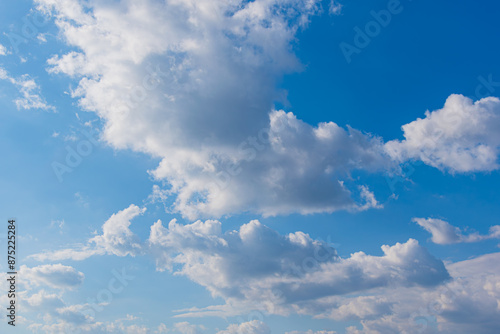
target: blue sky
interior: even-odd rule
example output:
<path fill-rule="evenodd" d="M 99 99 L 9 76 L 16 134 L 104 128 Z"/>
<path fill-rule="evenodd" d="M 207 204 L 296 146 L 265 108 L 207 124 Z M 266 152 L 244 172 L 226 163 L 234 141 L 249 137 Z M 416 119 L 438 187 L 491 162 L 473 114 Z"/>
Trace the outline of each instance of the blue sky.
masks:
<path fill-rule="evenodd" d="M 120 1 L 39 0 L 0 4 L 0 136 L 4 162 L 0 167 L 0 204 L 5 219 L 15 216 L 18 222 L 19 308 L 17 329 L 1 322 L 2 332 L 37 333 L 286 333 L 290 334 L 375 333 L 496 333 L 500 325 L 499 218 L 500 88 L 497 6 L 494 2 L 366 1 L 265 0 L 246 1 Z M 0 302 L 6 306 L 9 300 L 3 293 Z M 345 55 L 346 45 L 357 52 Z"/>

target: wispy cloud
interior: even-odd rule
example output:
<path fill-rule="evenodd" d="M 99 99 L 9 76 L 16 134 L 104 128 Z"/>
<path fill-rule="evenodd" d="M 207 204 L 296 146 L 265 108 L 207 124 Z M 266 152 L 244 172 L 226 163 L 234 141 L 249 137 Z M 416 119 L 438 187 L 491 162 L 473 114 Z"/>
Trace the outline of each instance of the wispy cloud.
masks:
<path fill-rule="evenodd" d="M 32 109 L 39 109 L 49 111 L 56 112 L 56 108 L 46 102 L 45 98 L 42 96 L 40 87 L 37 84 L 29 75 L 25 74 L 17 78 L 12 78 L 4 68 L 0 68 L 0 79 L 6 80 L 13 84 L 19 91 L 22 97 L 15 98 L 13 101 L 16 105 L 18 109 L 23 109 L 27 110 Z"/>
<path fill-rule="evenodd" d="M 127 208 L 112 215 L 102 226 L 102 233 L 90 238 L 87 243 L 70 248 L 63 249 L 55 251 L 50 251 L 31 255 L 30 258 L 40 261 L 58 261 L 70 259 L 77 261 L 85 260 L 90 257 L 96 255 L 113 254 L 118 256 L 135 255 L 141 251 L 141 244 L 137 237 L 131 232 L 129 228 L 132 219 L 140 215 L 145 212 L 145 208 L 140 208 L 134 205 L 132 205 Z"/>

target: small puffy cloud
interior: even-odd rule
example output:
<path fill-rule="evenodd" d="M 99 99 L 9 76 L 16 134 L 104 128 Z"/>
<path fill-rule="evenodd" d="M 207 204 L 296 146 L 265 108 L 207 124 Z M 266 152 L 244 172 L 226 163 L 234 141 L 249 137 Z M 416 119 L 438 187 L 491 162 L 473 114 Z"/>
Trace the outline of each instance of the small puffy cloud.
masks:
<path fill-rule="evenodd" d="M 62 230 L 65 224 L 65 223 L 64 219 L 60 220 L 52 220 L 49 227 L 52 228 L 56 227 L 60 229 L 61 230 Z"/>
<path fill-rule="evenodd" d="M 458 243 L 462 241 L 461 237 L 461 233 L 459 229 L 451 225 L 447 222 L 440 219 L 436 219 L 430 218 L 427 219 L 423 218 L 413 218 L 412 221 L 415 222 L 422 227 L 427 231 L 432 234 L 432 241 L 437 244 L 449 244 Z"/>
<path fill-rule="evenodd" d="M 437 244 L 447 244 L 466 243 L 477 242 L 490 239 L 500 239 L 500 225 L 497 225 L 490 227 L 489 234 L 485 235 L 481 235 L 477 233 L 466 234 L 458 228 L 441 219 L 427 218 L 413 218 L 412 221 L 416 223 L 427 231 L 432 234 L 432 241 Z"/>
<path fill-rule="evenodd" d="M 331 0 L 329 6 L 329 14 L 332 15 L 340 15 L 342 12 L 343 5 L 336 0 Z"/>
<path fill-rule="evenodd" d="M 474 102 L 469 98 L 462 95 L 450 95 L 443 108 L 432 112 L 427 111 L 423 119 L 418 119 L 402 127 L 405 139 L 403 141 L 395 140 L 386 143 L 386 150 L 395 160 L 404 161 L 411 159 L 418 159 L 431 166 L 454 173 L 475 172 L 485 172 L 499 169 L 500 137 L 500 100 L 495 97 L 488 97 Z"/>
<path fill-rule="evenodd" d="M 364 204 L 360 205 L 357 206 L 356 209 L 362 211 L 374 208 L 380 209 L 384 206 L 378 202 L 375 197 L 374 193 L 369 190 L 368 187 L 364 186 L 360 186 L 360 197 L 364 200 Z"/>
<path fill-rule="evenodd" d="M 40 44 L 41 43 L 46 43 L 47 41 L 46 36 L 47 34 L 40 33 L 40 35 L 39 33 L 36 37 Z"/>
<path fill-rule="evenodd" d="M 7 50 L 6 47 L 0 44 L 0 56 L 2 56 L 3 54 L 3 56 L 7 54 Z"/>
<path fill-rule="evenodd" d="M 151 194 L 148 196 L 147 201 L 149 203 L 153 203 L 151 204 L 158 203 L 165 203 L 167 199 L 169 194 L 167 190 L 161 189 L 159 185 L 153 185 L 153 189 Z"/>
<path fill-rule="evenodd" d="M 136 217 L 144 213 L 146 209 L 131 204 L 129 207 L 113 215 L 106 221 L 102 227 L 102 234 L 90 239 L 90 242 L 95 244 L 96 249 L 103 249 L 108 254 L 112 254 L 120 256 L 133 255 L 137 254 L 141 247 L 138 238 L 130 231 L 131 220 Z"/>
<path fill-rule="evenodd" d="M 73 267 L 60 264 L 50 264 L 48 265 L 43 265 L 30 268 L 24 265 L 20 266 L 20 273 L 27 284 L 35 286 L 46 286 L 59 289 L 72 289 L 82 284 L 84 279 L 84 274 L 78 271 Z"/>
<path fill-rule="evenodd" d="M 372 256 L 361 252 L 355 253 L 344 259 L 338 257 L 334 249 L 322 242 L 313 239 L 305 233 L 297 232 L 284 236 L 256 221 L 241 226 L 239 230 L 221 233 L 221 224 L 217 221 L 198 222 L 182 226 L 173 219 L 165 229 L 160 220 L 152 226 L 149 240 L 157 261 L 158 270 L 179 268 L 175 273 L 184 275 L 208 289 L 214 297 L 223 297 L 236 313 L 238 307 L 260 308 L 276 314 L 288 314 L 293 309 L 312 309 L 323 298 L 330 296 L 340 296 L 382 287 L 414 286 L 431 287 L 446 281 L 449 277 L 443 263 L 432 256 L 414 240 L 392 246 L 382 246 L 383 256 Z M 192 316 L 217 313 L 216 309 L 207 308 L 202 310 L 187 310 L 184 316 Z M 380 313 L 388 307 L 384 304 L 372 306 Z M 344 305 L 343 313 L 348 314 L 354 305 Z M 368 304 L 369 300 L 359 300 L 357 305 Z M 373 312 L 366 306 L 365 311 L 359 310 L 360 314 Z"/>
<path fill-rule="evenodd" d="M 85 71 L 83 68 L 85 65 L 85 61 L 83 53 L 71 52 L 60 57 L 56 54 L 51 58 L 47 60 L 47 63 L 53 66 L 48 69 L 48 73 L 64 73 L 72 77 Z"/>
<path fill-rule="evenodd" d="M 39 261 L 58 261 L 66 259 L 79 260 L 83 260 L 91 256 L 96 255 L 112 254 L 119 256 L 125 256 L 130 255 L 135 257 L 142 249 L 139 238 L 130 230 L 131 220 L 145 212 L 146 208 L 140 208 L 133 204 L 127 208 L 112 215 L 102 226 L 102 234 L 96 236 L 88 240 L 87 244 L 76 247 L 54 251 L 35 254 L 29 257 Z"/>
<path fill-rule="evenodd" d="M 227 329 L 217 332 L 217 334 L 272 334 L 269 328 L 264 322 L 257 320 L 251 320 L 253 321 L 246 322 L 239 324 L 232 324 L 227 327 Z"/>

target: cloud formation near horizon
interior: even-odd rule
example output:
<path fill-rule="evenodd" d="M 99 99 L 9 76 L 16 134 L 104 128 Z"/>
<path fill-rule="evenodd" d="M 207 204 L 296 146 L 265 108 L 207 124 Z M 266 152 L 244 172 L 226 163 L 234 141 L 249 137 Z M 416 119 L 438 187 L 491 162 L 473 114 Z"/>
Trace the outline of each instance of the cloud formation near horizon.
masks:
<path fill-rule="evenodd" d="M 359 251 L 344 259 L 338 257 L 335 250 L 328 245 L 312 239 L 301 231 L 282 236 L 255 220 L 241 226 L 239 230 L 221 233 L 221 223 L 217 221 L 196 222 L 188 225 L 180 225 L 173 219 L 165 229 L 160 220 L 152 226 L 149 240 L 156 258 L 158 270 L 173 269 L 176 264 L 181 266 L 175 272 L 186 276 L 193 281 L 207 288 L 214 297 L 223 297 L 230 308 L 251 307 L 264 307 L 268 312 L 285 315 L 315 300 L 332 296 L 340 296 L 382 287 L 415 286 L 429 287 L 437 285 L 447 280 L 449 276 L 442 262 L 429 254 L 416 240 L 410 239 L 405 243 L 392 246 L 382 245 L 383 256 L 372 256 Z"/>
<path fill-rule="evenodd" d="M 479 319 L 494 319 L 500 312 L 490 306 L 500 300 L 500 272 L 489 264 L 498 260 L 499 252 L 469 260 L 445 265 L 442 261 L 434 257 L 414 239 L 392 245 L 381 246 L 383 255 L 375 256 L 357 252 L 343 258 L 328 244 L 299 231 L 282 235 L 256 220 L 240 226 L 238 230 L 222 231 L 222 222 L 214 220 L 200 221 L 184 225 L 172 220 L 165 228 L 160 220 L 153 224 L 147 242 L 140 242 L 134 234 L 123 233 L 122 227 L 129 231 L 130 220 L 144 210 L 132 205 L 109 218 L 103 225 L 108 242 L 126 234 L 118 240 L 136 240 L 132 242 L 109 242 L 131 250 L 134 243 L 140 245 L 141 253 L 155 259 L 158 271 L 171 271 L 176 275 L 181 275 L 206 288 L 214 298 L 221 297 L 225 304 L 178 310 L 176 317 L 189 318 L 210 316 L 225 317 L 243 314 L 256 310 L 265 314 L 287 316 L 294 314 L 310 315 L 320 319 L 331 319 L 337 321 L 360 321 L 362 328 L 348 327 L 347 333 L 411 331 L 421 328 L 423 318 L 427 327 L 436 320 L 442 333 L 453 333 L 460 326 L 463 315 L 472 312 L 477 317 L 468 321 L 467 326 L 489 334 L 496 323 L 484 322 Z M 43 290 L 25 297 L 33 308 L 44 304 L 56 310 L 53 316 L 60 320 L 45 328 L 84 328 L 83 333 L 101 330 L 106 333 L 105 325 L 81 316 L 85 305 L 67 305 L 60 296 Z M 83 275 L 70 267 L 57 264 L 23 269 L 37 287 L 42 287 L 53 273 L 66 272 L 61 284 L 70 287 L 81 283 Z M 267 333 L 268 327 L 259 321 L 230 325 L 220 333 L 246 332 Z M 177 324 L 171 331 L 187 329 L 203 330 L 185 321 Z M 57 252 L 47 254 L 42 260 L 59 261 L 61 257 Z M 110 330 L 115 330 L 129 328 L 118 322 Z M 124 256 L 130 253 L 114 251 L 108 254 Z M 147 330 L 143 327 L 130 327 L 134 330 Z M 430 311 L 425 308 L 430 304 L 434 305 Z M 70 248 L 64 252 L 72 255 Z M 109 234 L 118 229 L 120 233 Z"/>

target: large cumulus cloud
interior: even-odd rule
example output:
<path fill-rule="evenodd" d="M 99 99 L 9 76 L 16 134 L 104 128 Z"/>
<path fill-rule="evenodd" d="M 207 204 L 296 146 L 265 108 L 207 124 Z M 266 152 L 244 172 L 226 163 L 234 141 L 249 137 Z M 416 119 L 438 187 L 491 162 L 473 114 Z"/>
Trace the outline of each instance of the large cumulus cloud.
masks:
<path fill-rule="evenodd" d="M 443 263 L 432 256 L 412 238 L 405 243 L 382 247 L 384 256 L 371 256 L 359 251 L 344 259 L 337 256 L 335 250 L 325 243 L 313 239 L 302 232 L 296 232 L 283 236 L 256 221 L 242 225 L 238 231 L 221 232 L 221 224 L 217 221 L 198 222 L 182 226 L 173 219 L 165 229 L 160 220 L 152 226 L 149 242 L 155 251 L 158 268 L 174 270 L 207 288 L 216 297 L 223 297 L 231 307 L 243 307 L 260 308 L 272 313 L 285 314 L 309 304 L 311 300 L 317 300 L 330 296 L 340 296 L 382 287 L 420 286 L 425 287 L 435 286 L 449 279 L 449 275 Z"/>
<path fill-rule="evenodd" d="M 285 74 L 302 69 L 294 53 L 295 36 L 321 8 L 318 0 L 260 0 L 146 1 L 136 2 L 124 0 L 112 3 L 102 0 L 82 3 L 76 0 L 37 0 L 38 9 L 55 17 L 62 39 L 74 49 L 64 54 L 57 54 L 48 59 L 49 73 L 70 75 L 78 84 L 71 92 L 83 109 L 94 112 L 103 120 L 102 139 L 115 148 L 128 148 L 147 153 L 162 161 L 151 173 L 156 179 L 168 181 L 170 194 L 176 197 L 172 209 L 193 220 L 199 217 L 217 218 L 223 215 L 248 211 L 264 215 L 328 212 L 344 209 L 357 210 L 380 206 L 361 181 L 346 182 L 354 170 L 397 172 L 397 164 L 416 159 L 434 167 L 452 172 L 490 171 L 498 169 L 499 137 L 499 99 L 489 97 L 476 102 L 460 95 L 451 95 L 442 109 L 427 113 L 426 117 L 403 126 L 405 139 L 384 143 L 380 138 L 329 122 L 312 126 L 281 110 L 274 110 L 275 101 L 284 102 L 286 94 L 278 89 L 279 83 Z"/>
<path fill-rule="evenodd" d="M 319 11 L 319 3 L 313 0 L 201 1 L 121 1 L 112 5 L 104 1 L 94 1 L 84 5 L 75 0 L 37 0 L 39 9 L 54 16 L 63 40 L 75 50 L 49 58 L 49 71 L 55 74 L 62 73 L 72 77 L 79 83 L 72 93 L 82 108 L 96 113 L 104 122 L 102 138 L 115 148 L 129 148 L 147 153 L 162 160 L 152 176 L 167 181 L 175 198 L 174 209 L 190 219 L 202 216 L 217 217 L 230 213 L 249 211 L 265 215 L 300 213 L 329 212 L 341 209 L 357 210 L 378 206 L 376 201 L 367 201 L 367 192 L 361 183 L 347 186 L 344 182 L 353 170 L 386 170 L 391 164 L 380 139 L 350 128 L 343 128 L 332 122 L 311 126 L 297 119 L 293 114 L 273 109 L 274 101 L 283 101 L 284 94 L 276 87 L 284 74 L 302 69 L 292 50 L 296 32 L 306 26 L 310 17 Z"/>

